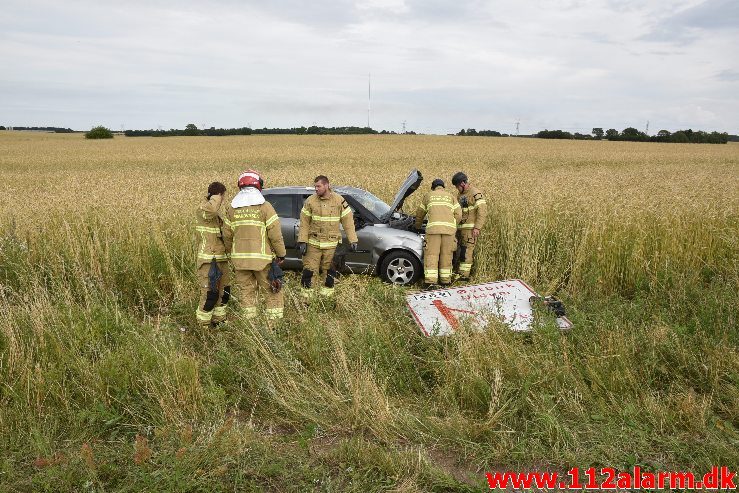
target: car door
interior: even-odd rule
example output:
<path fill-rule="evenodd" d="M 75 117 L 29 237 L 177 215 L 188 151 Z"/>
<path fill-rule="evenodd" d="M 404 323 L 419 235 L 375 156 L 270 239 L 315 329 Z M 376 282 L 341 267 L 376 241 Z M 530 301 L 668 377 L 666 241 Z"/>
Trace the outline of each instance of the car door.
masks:
<path fill-rule="evenodd" d="M 352 211 L 355 221 L 355 228 L 358 240 L 358 247 L 357 252 L 349 252 L 350 245 L 343 227 L 340 228 L 342 233 L 342 243 L 340 253 L 342 256 L 342 267 L 346 270 L 356 273 L 370 271 L 374 268 L 372 251 L 373 252 L 375 237 L 375 232 L 372 223 L 363 217 L 356 204 L 356 200 L 350 194 L 345 194 L 344 197 Z"/>
<path fill-rule="evenodd" d="M 286 268 L 298 268 L 301 266 L 291 265 L 301 261 L 297 253 L 296 238 L 297 225 L 299 221 L 297 217 L 295 202 L 295 196 L 291 194 L 265 194 L 265 199 L 271 203 L 275 210 L 280 220 L 281 230 L 287 252 L 286 259 Z"/>

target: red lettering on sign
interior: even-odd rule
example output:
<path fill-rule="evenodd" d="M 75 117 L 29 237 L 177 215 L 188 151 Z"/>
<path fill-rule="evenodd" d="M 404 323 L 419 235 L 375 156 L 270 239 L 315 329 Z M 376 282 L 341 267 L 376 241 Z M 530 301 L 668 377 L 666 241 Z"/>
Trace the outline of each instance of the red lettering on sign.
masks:
<path fill-rule="evenodd" d="M 475 312 L 471 311 L 456 309 L 446 306 L 443 301 L 438 299 L 431 302 L 436 307 L 439 312 L 447 321 L 454 331 L 459 327 L 459 321 L 453 312 L 457 312 L 475 315 Z"/>

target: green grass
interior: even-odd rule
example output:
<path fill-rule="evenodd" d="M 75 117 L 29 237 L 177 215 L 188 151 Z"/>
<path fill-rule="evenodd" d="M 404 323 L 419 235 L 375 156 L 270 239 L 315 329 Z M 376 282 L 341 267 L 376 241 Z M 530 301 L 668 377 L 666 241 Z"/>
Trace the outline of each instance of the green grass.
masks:
<path fill-rule="evenodd" d="M 463 491 L 484 486 L 483 471 L 508 467 L 560 468 L 595 465 L 701 469 L 716 464 L 739 465 L 739 344 L 735 320 L 736 286 L 720 272 L 674 293 L 621 287 L 621 293 L 571 294 L 565 285 L 561 291 L 577 328 L 565 335 L 548 325 L 525 337 L 496 326 L 483 333 L 465 332 L 449 338 L 424 338 L 404 309 L 404 291 L 360 275 L 341 279 L 338 306 L 302 306 L 296 295 L 297 276 L 290 275 L 286 294 L 287 320 L 274 330 L 236 318 L 221 331 L 199 333 L 192 318 L 196 294 L 193 273 L 183 262 L 188 249 L 182 241 L 165 248 L 153 238 L 107 240 L 99 226 L 89 222 L 72 226 L 80 248 L 64 248 L 50 238 L 36 244 L 7 232 L 2 241 L 2 309 L 7 315 L 0 324 L 0 392 L 3 460 L 0 477 L 7 491 L 224 491 L 228 490 L 335 491 L 399 489 L 409 491 Z M 152 453 L 140 464 L 134 462 L 136 436 L 146 437 Z M 466 474 L 454 476 L 448 464 L 435 464 L 439 453 Z M 88 261 L 108 245 L 105 262 Z M 85 230 L 96 230 L 98 241 L 90 243 Z M 82 450 L 86 443 L 94 458 Z"/>

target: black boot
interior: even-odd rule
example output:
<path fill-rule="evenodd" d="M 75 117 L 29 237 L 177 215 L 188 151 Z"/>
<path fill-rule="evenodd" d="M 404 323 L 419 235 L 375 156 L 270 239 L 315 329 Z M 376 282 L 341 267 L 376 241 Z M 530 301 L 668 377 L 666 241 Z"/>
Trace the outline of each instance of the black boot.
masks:
<path fill-rule="evenodd" d="M 307 269 L 303 269 L 301 277 L 301 298 L 307 302 L 310 302 L 313 296 L 313 292 L 311 288 L 312 284 L 313 271 Z"/>

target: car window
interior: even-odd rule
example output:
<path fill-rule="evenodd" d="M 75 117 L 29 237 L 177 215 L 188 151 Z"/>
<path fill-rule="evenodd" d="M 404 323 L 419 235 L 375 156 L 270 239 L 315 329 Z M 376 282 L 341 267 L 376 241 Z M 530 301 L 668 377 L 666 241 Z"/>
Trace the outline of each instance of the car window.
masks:
<path fill-rule="evenodd" d="M 293 197 L 290 195 L 285 195 L 275 194 L 273 195 L 269 195 L 265 197 L 272 205 L 277 213 L 278 217 L 287 218 L 293 217 Z"/>
<path fill-rule="evenodd" d="M 389 206 L 381 200 L 369 192 L 362 190 L 357 190 L 352 192 L 352 196 L 357 202 L 368 210 L 378 218 L 381 218 L 385 215 L 390 213 L 390 206 Z"/>

